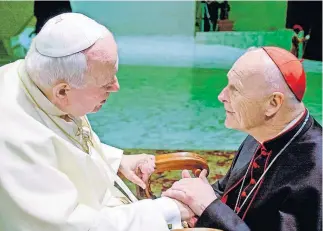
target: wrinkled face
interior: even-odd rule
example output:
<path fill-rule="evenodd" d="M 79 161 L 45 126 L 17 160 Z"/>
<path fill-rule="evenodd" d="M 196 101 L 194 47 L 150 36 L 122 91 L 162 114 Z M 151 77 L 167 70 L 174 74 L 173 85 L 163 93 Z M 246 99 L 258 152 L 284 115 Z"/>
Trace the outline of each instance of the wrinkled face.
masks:
<path fill-rule="evenodd" d="M 93 47 L 85 51 L 85 54 L 87 58 L 87 64 L 88 68 L 85 74 L 86 79 L 85 81 L 85 85 L 80 88 L 75 88 L 71 87 L 67 84 L 63 85 L 58 85 L 56 92 L 61 91 L 64 87 L 63 95 L 58 93 L 57 101 L 59 106 L 67 113 L 76 117 L 83 116 L 89 113 L 94 113 L 99 110 L 109 97 L 110 93 L 117 92 L 120 88 L 118 80 L 116 76 L 118 69 L 118 61 L 117 46 L 111 34 L 106 37 L 97 41 Z"/>
<path fill-rule="evenodd" d="M 78 116 L 82 116 L 89 113 L 94 113 L 101 109 L 103 105 L 109 97 L 110 93 L 117 92 L 120 88 L 118 80 L 116 74 L 118 70 L 118 63 L 117 61 L 113 64 L 104 63 L 97 61 L 90 62 L 91 70 L 87 74 L 88 83 L 82 88 L 71 89 L 69 93 L 69 111 L 71 115 Z"/>
<path fill-rule="evenodd" d="M 248 130 L 261 125 L 265 122 L 265 98 L 263 92 L 266 87 L 264 76 L 264 69 L 259 61 L 259 52 L 249 52 L 244 55 L 236 62 L 228 73 L 227 77 L 228 79 L 228 84 L 219 95 L 218 98 L 224 105 L 226 114 L 225 127 L 243 131 L 248 131 Z"/>

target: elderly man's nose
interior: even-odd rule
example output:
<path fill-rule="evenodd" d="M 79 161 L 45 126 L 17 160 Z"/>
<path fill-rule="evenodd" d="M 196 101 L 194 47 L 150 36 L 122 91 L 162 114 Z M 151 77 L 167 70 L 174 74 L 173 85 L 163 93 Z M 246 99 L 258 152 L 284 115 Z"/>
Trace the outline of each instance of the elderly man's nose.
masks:
<path fill-rule="evenodd" d="M 114 84 L 112 86 L 110 91 L 112 92 L 116 92 L 119 91 L 120 87 L 118 80 L 116 80 Z"/>
<path fill-rule="evenodd" d="M 226 101 L 226 86 L 220 93 L 218 96 L 218 100 L 223 103 L 224 102 Z"/>

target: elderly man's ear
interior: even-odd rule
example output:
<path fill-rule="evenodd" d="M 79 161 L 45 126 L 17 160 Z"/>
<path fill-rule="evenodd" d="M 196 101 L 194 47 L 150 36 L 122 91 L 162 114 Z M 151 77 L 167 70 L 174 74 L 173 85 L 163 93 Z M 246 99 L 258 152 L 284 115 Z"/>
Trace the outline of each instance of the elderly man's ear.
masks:
<path fill-rule="evenodd" d="M 265 113 L 267 117 L 271 117 L 277 113 L 281 107 L 285 99 L 285 95 L 280 92 L 274 92 L 270 97 L 268 101 L 268 103 L 267 108 Z"/>
<path fill-rule="evenodd" d="M 58 101 L 63 104 L 67 104 L 67 95 L 71 88 L 70 87 L 67 83 L 59 83 L 53 87 L 53 99 L 54 97 L 55 101 Z"/>

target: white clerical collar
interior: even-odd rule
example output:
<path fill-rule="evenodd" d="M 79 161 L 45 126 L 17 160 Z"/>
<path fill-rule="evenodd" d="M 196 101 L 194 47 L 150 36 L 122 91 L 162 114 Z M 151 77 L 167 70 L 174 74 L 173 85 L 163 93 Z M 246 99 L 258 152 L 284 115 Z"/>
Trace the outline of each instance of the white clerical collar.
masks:
<path fill-rule="evenodd" d="M 286 125 L 286 126 L 278 135 L 282 134 L 283 133 L 292 127 L 301 119 L 304 114 L 304 112 L 302 113 L 296 117 L 296 118 Z"/>
<path fill-rule="evenodd" d="M 60 117 L 61 116 L 66 115 L 68 114 L 62 111 L 58 108 L 51 102 L 48 99 L 40 90 L 37 86 L 31 79 L 28 74 L 25 67 L 25 61 L 23 60 L 19 62 L 18 67 L 18 73 L 19 77 L 23 83 L 24 85 L 24 90 L 27 91 L 26 94 L 29 98 L 32 97 L 28 94 L 31 94 L 33 98 L 34 98 L 41 108 L 51 115 Z"/>
<path fill-rule="evenodd" d="M 273 138 L 269 139 L 270 140 L 274 139 L 280 135 L 287 131 L 292 127 L 301 119 L 304 114 L 306 112 L 308 113 L 306 109 L 305 108 L 305 112 L 301 113 L 300 115 L 299 115 L 285 126 L 285 128 Z M 259 141 L 260 144 L 263 144 L 269 141 L 268 140 L 261 142 Z"/>

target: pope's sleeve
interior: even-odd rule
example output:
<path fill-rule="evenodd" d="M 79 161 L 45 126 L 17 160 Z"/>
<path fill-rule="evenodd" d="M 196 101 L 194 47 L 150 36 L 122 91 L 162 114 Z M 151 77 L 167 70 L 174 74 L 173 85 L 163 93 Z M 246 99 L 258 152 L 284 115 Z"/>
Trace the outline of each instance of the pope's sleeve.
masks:
<path fill-rule="evenodd" d="M 101 143 L 102 148 L 103 152 L 103 156 L 102 157 L 107 164 L 112 168 L 115 173 L 116 174 L 117 174 L 121 161 L 123 154 L 123 150 Z"/>
<path fill-rule="evenodd" d="M 59 230 L 64 231 L 105 231 L 109 230 L 118 231 L 131 231 L 140 230 L 144 231 L 159 230 L 164 231 L 168 230 L 167 224 L 163 218 L 163 214 L 159 212 L 152 200 L 144 200 L 131 204 L 112 208 L 104 207 L 95 209 L 84 204 L 79 203 L 78 198 L 78 192 L 73 184 L 68 177 L 63 172 L 59 171 L 55 157 L 55 147 L 49 142 L 45 145 L 37 143 L 22 143 L 10 140 L 12 142 L 0 141 L 0 230 L 49 231 Z"/>

